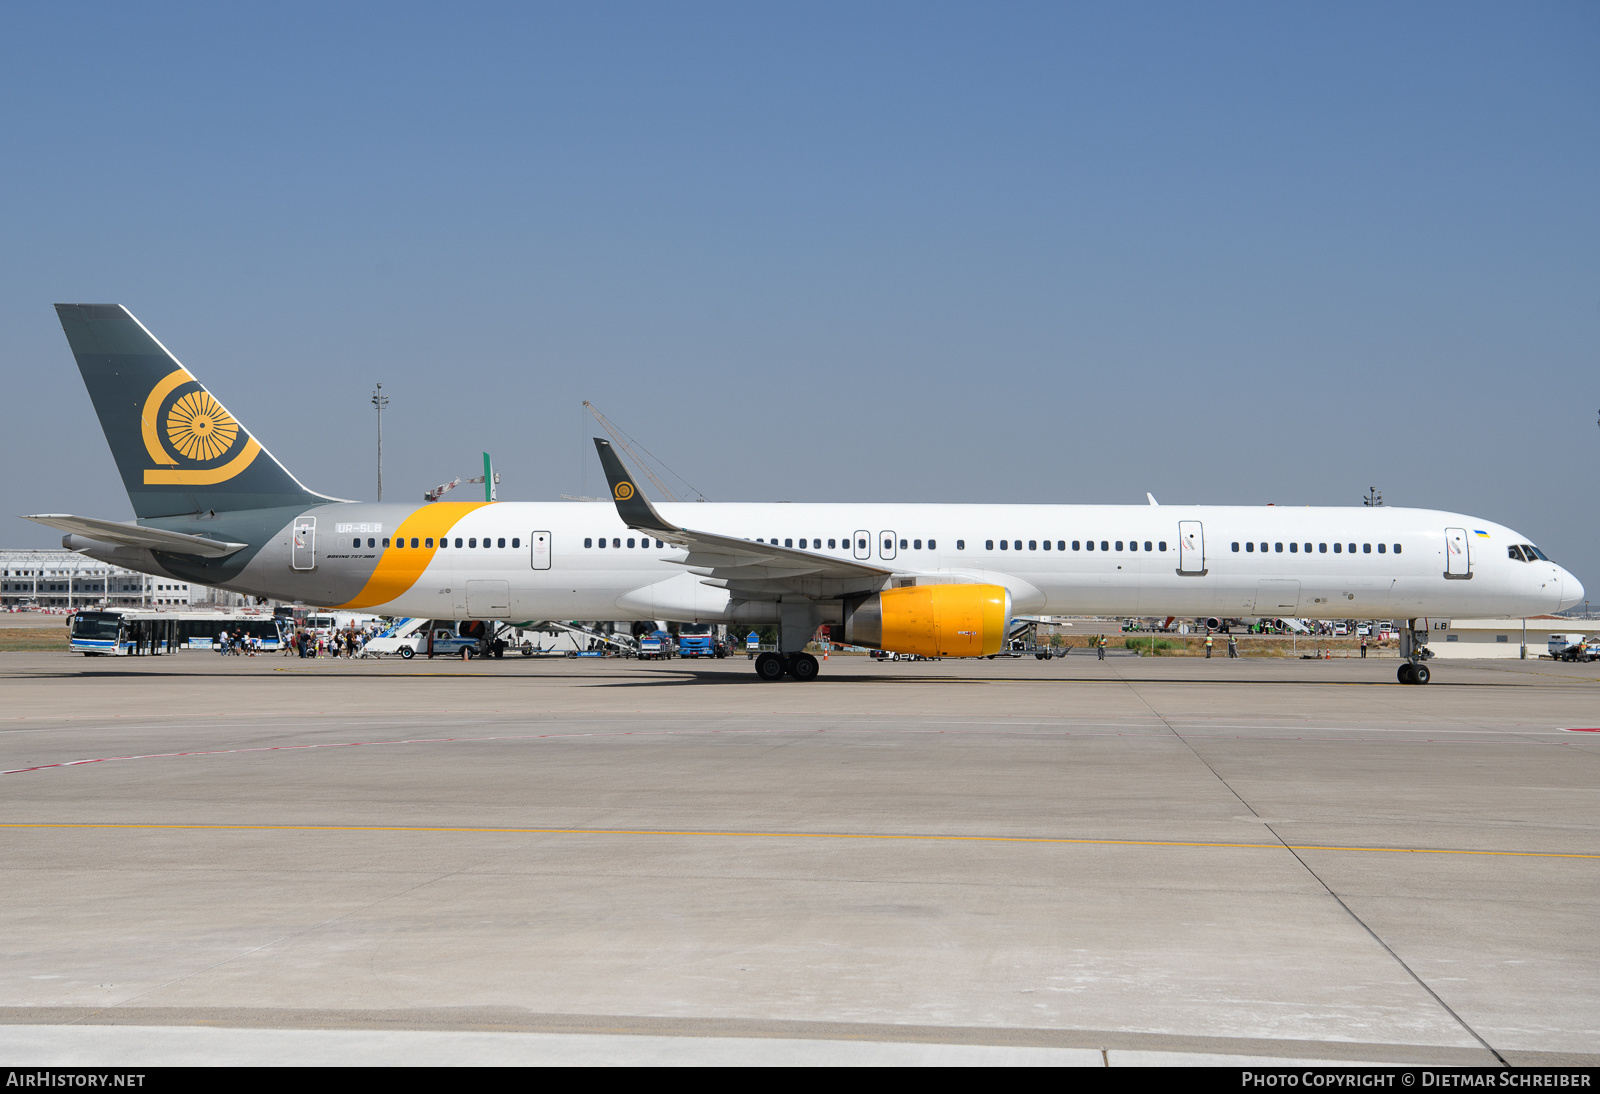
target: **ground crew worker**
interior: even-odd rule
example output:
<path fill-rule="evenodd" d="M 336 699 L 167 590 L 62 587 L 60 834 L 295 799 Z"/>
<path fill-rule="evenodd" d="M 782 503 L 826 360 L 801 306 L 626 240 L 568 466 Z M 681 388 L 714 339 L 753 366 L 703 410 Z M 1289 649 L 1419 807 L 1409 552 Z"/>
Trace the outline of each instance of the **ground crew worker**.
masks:
<path fill-rule="evenodd" d="M 1208 633 L 1205 640 L 1205 657 L 1209 660 L 1212 656 L 1214 638 Z"/>
<path fill-rule="evenodd" d="M 1236 639 L 1230 633 L 1228 639 L 1228 654 L 1230 658 L 1238 658 L 1238 653 Z"/>
<path fill-rule="evenodd" d="M 1367 657 L 1367 636 L 1363 635 L 1360 641 L 1360 655 L 1363 659 Z"/>
<path fill-rule="evenodd" d="M 1107 642 L 1106 637 L 1102 634 L 1099 638 L 1098 645 L 1098 659 L 1104 661 Z"/>

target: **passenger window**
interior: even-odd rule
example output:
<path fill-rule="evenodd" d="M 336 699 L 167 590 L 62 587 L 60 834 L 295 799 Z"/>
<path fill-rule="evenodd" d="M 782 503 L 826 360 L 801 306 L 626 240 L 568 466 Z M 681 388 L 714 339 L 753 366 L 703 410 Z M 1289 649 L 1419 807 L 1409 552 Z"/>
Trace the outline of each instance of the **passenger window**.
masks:
<path fill-rule="evenodd" d="M 604 549 L 606 546 L 606 540 L 603 536 L 597 539 L 597 547 L 600 549 Z"/>
<path fill-rule="evenodd" d="M 1254 552 L 1255 546 L 1254 542 L 1246 542 L 1245 547 L 1246 551 L 1252 553 Z"/>
<path fill-rule="evenodd" d="M 936 541 L 932 539 L 927 540 L 927 548 L 931 551 L 936 549 Z"/>
<path fill-rule="evenodd" d="M 1304 553 L 1312 553 L 1313 547 L 1311 543 L 1308 542 L 1304 544 Z"/>
<path fill-rule="evenodd" d="M 1353 543 L 1348 544 L 1348 549 L 1349 553 L 1355 553 L 1357 545 Z"/>
<path fill-rule="evenodd" d="M 988 539 L 985 543 L 986 550 L 994 550 L 994 541 Z"/>
<path fill-rule="evenodd" d="M 584 548 L 589 549 L 593 547 L 592 537 L 586 537 L 583 542 Z"/>
<path fill-rule="evenodd" d="M 1274 544 L 1274 553 L 1282 553 L 1284 549 L 1283 543 L 1279 542 Z"/>
<path fill-rule="evenodd" d="M 1052 547 L 1051 541 L 1045 540 L 1043 543 L 1043 549 L 1046 551 L 1050 551 Z"/>
<path fill-rule="evenodd" d="M 899 549 L 906 549 L 907 545 L 907 539 L 899 539 Z"/>
<path fill-rule="evenodd" d="M 956 548 L 959 552 L 964 550 L 964 540 L 958 539 L 956 542 Z"/>
<path fill-rule="evenodd" d="M 828 539 L 828 549 L 836 549 L 836 539 Z"/>
<path fill-rule="evenodd" d="M 1003 551 L 1009 549 L 1009 541 L 1005 540 L 1000 540 L 1000 549 Z"/>
<path fill-rule="evenodd" d="M 424 544 L 426 548 L 431 549 L 434 547 L 434 542 L 433 538 L 429 537 L 424 540 Z M 412 538 L 412 546 L 414 549 L 417 545 L 417 540 Z M 444 541 L 440 540 L 442 546 Z"/>
<path fill-rule="evenodd" d="M 1266 553 L 1268 551 L 1269 547 L 1265 541 L 1260 544 L 1260 549 L 1262 553 Z"/>
<path fill-rule="evenodd" d="M 382 542 L 384 548 L 390 548 L 390 539 L 386 537 Z"/>
<path fill-rule="evenodd" d="M 1115 546 L 1117 551 L 1123 551 L 1123 541 L 1115 541 Z"/>
<path fill-rule="evenodd" d="M 633 538 L 629 538 L 626 544 L 628 548 L 635 548 L 635 541 Z"/>
<path fill-rule="evenodd" d="M 1056 541 L 1056 549 L 1059 551 L 1066 551 L 1066 541 Z"/>
<path fill-rule="evenodd" d="M 1402 553 L 1402 546 L 1398 542 L 1393 545 L 1393 553 L 1398 554 Z"/>
<path fill-rule="evenodd" d="M 784 540 L 784 546 L 792 548 L 794 545 L 792 538 Z"/>
<path fill-rule="evenodd" d="M 621 542 L 620 537 L 616 538 L 613 538 L 612 543 L 613 548 L 620 548 Z"/>
<path fill-rule="evenodd" d="M 1159 550 L 1164 553 L 1168 549 L 1166 541 L 1159 541 Z"/>
<path fill-rule="evenodd" d="M 1095 541 L 1090 541 L 1086 541 L 1086 549 L 1089 551 L 1095 551 Z"/>
<path fill-rule="evenodd" d="M 1109 546 L 1108 541 L 1100 541 L 1100 550 L 1104 552 L 1105 551 L 1109 550 Z"/>
<path fill-rule="evenodd" d="M 497 539 L 497 544 L 498 548 L 504 548 L 506 545 L 506 540 L 502 537 Z"/>
<path fill-rule="evenodd" d="M 857 549 L 865 551 L 867 548 L 867 542 L 865 539 L 857 540 Z"/>
<path fill-rule="evenodd" d="M 1298 543 L 1291 542 L 1289 545 L 1289 549 L 1290 553 L 1298 553 L 1299 546 Z"/>
<path fill-rule="evenodd" d="M 1036 551 L 1038 548 L 1038 541 L 1030 540 L 1028 543 L 1028 549 L 1031 551 Z"/>
<path fill-rule="evenodd" d="M 1339 543 L 1334 543 L 1333 547 L 1334 553 L 1341 553 L 1342 545 Z"/>
<path fill-rule="evenodd" d="M 454 545 L 456 549 L 462 549 L 462 541 L 461 537 L 456 537 Z"/>
<path fill-rule="evenodd" d="M 1144 549 L 1147 553 L 1152 550 L 1152 546 L 1151 541 L 1144 541 Z"/>
<path fill-rule="evenodd" d="M 467 545 L 471 548 L 477 548 L 477 538 L 470 538 Z M 458 543 L 459 546 L 459 540 Z"/>
<path fill-rule="evenodd" d="M 920 550 L 922 547 L 922 541 L 919 539 L 913 541 L 913 545 L 914 549 Z"/>
<path fill-rule="evenodd" d="M 1386 545 L 1380 542 L 1377 546 L 1378 553 L 1382 554 L 1386 553 Z"/>
<path fill-rule="evenodd" d="M 1368 554 L 1372 553 L 1372 549 L 1371 544 L 1363 544 L 1362 546 L 1364 554 Z"/>
<path fill-rule="evenodd" d="M 1239 542 L 1236 541 L 1231 544 L 1231 548 L 1234 553 L 1238 553 L 1241 548 Z"/>
<path fill-rule="evenodd" d="M 1076 551 L 1080 550 L 1080 541 L 1072 541 L 1072 550 Z"/>
<path fill-rule="evenodd" d="M 1327 543 L 1318 543 L 1318 549 L 1319 553 L 1327 553 Z"/>
<path fill-rule="evenodd" d="M 520 547 L 520 537 L 512 538 L 511 544 L 513 549 Z"/>

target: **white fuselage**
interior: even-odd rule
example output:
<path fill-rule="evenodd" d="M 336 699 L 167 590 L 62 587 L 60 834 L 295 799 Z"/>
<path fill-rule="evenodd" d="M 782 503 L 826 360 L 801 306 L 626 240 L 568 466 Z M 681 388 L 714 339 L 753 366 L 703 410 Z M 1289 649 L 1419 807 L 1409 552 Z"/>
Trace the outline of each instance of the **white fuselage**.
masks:
<path fill-rule="evenodd" d="M 985 581 L 1009 588 L 1015 613 L 1323 618 L 1518 617 L 1557 611 L 1581 599 L 1582 586 L 1558 564 L 1512 558 L 1507 548 L 1532 541 L 1497 523 L 1454 513 L 1400 508 L 1033 505 L 708 503 L 660 505 L 662 517 L 684 527 L 868 562 L 920 583 Z M 357 606 L 382 613 L 442 618 L 760 620 L 767 605 L 730 602 L 729 593 L 682 566 L 685 553 L 624 527 L 612 505 L 591 503 L 496 503 L 468 512 L 449 529 L 450 548 L 437 551 L 415 583 L 387 599 Z M 318 519 L 317 567 L 373 566 L 367 539 L 333 535 L 342 505 L 311 509 Z M 281 550 L 264 550 L 240 578 L 238 587 L 279 596 L 296 592 L 287 572 L 287 537 Z M 529 538 L 548 532 L 548 568 L 534 568 Z M 1464 529 L 1466 546 L 1451 561 L 1446 529 Z M 1192 550 L 1180 555 L 1180 523 Z"/>

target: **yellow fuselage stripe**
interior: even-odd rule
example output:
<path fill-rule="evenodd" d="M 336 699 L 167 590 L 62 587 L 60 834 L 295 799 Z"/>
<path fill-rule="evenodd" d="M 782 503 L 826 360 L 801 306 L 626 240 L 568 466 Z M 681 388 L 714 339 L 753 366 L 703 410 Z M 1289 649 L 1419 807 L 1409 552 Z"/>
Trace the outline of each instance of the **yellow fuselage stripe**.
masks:
<path fill-rule="evenodd" d="M 862 840 L 936 842 L 1055 844 L 1226 849 L 1254 849 L 1364 853 L 1387 853 L 1578 859 L 1600 859 L 1600 854 L 1495 850 L 1313 845 L 1187 841 L 1134 840 L 1012 836 L 746 831 L 551 828 L 525 827 L 280 825 L 168 824 L 154 823 L 0 823 L 0 829 L 101 829 L 128 830 L 274 831 L 469 834 L 518 834 Z"/>
<path fill-rule="evenodd" d="M 421 577 L 437 552 L 437 542 L 470 512 L 490 504 L 486 502 L 438 502 L 421 506 L 404 519 L 392 535 L 393 542 L 406 542 L 404 547 L 391 546 L 384 549 L 372 574 L 359 594 L 351 600 L 337 607 L 349 609 L 369 607 L 390 602 L 410 590 Z M 417 540 L 418 546 L 411 546 L 411 539 Z"/>

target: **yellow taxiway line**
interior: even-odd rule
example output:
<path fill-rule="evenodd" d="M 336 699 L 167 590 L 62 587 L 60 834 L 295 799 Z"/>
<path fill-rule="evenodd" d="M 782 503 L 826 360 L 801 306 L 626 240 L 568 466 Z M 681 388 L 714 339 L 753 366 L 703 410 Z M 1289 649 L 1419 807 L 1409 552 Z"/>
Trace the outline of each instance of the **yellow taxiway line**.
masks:
<path fill-rule="evenodd" d="M 1267 843 L 1098 839 L 1057 837 L 772 831 L 678 830 L 529 827 L 278 825 L 208 824 L 0 822 L 0 829 L 59 829 L 251 831 L 451 834 L 637 836 L 852 840 L 973 843 L 1005 843 L 1278 850 L 1585 859 L 1600 859 L 1600 854 L 1469 849 L 1300 845 Z"/>

